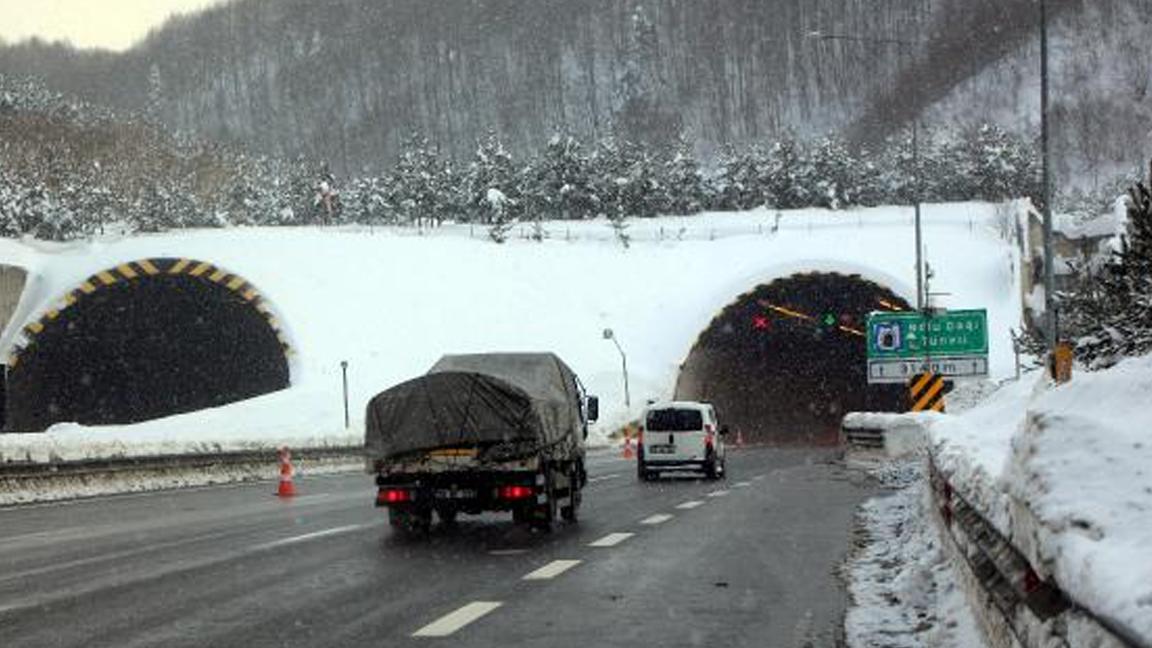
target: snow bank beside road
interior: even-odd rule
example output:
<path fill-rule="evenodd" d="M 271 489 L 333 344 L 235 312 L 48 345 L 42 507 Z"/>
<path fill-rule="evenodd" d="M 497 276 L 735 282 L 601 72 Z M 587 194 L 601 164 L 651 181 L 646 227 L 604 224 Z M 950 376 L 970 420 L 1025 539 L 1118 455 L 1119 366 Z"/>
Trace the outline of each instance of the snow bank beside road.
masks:
<path fill-rule="evenodd" d="M 985 645 L 956 576 L 941 547 L 942 540 L 924 510 L 926 496 L 923 477 L 918 477 L 913 484 L 891 495 L 875 498 L 864 504 L 857 518 L 864 545 L 847 563 L 845 571 L 852 603 L 845 620 L 846 640 L 851 648 L 918 648 L 924 646 L 943 648 L 977 648 Z"/>
<path fill-rule="evenodd" d="M 1152 411 L 1148 407 L 1152 384 L 1152 356 L 1129 360 L 1107 371 L 1077 374 L 1072 383 L 1051 387 L 1044 378 L 1026 380 L 1003 388 L 983 405 L 961 416 L 932 419 L 928 429 L 934 444 L 937 464 L 956 489 L 1025 554 L 1042 575 L 1050 575 L 1075 602 L 1131 634 L 1152 642 L 1152 474 Z"/>

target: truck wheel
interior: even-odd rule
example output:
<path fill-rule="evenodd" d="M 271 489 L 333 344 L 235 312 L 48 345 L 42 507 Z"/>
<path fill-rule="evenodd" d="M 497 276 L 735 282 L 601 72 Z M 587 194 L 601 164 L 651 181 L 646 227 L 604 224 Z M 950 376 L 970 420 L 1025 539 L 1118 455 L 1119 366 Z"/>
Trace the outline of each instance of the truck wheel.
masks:
<path fill-rule="evenodd" d="M 457 521 L 458 511 L 456 508 L 447 506 L 437 508 L 436 513 L 441 522 L 450 526 L 455 525 Z"/>
<path fill-rule="evenodd" d="M 430 531 L 432 518 L 431 511 L 412 511 L 389 508 L 389 522 L 393 529 L 405 536 L 420 536 L 427 535 Z"/>
<path fill-rule="evenodd" d="M 533 510 L 532 523 L 533 527 L 543 532 L 551 532 L 554 523 L 558 516 L 558 506 L 554 481 L 550 474 L 546 474 L 545 483 L 546 503 L 535 506 Z"/>
<path fill-rule="evenodd" d="M 567 522 L 576 522 L 578 517 L 578 509 L 582 500 L 581 483 L 582 477 L 580 468 L 574 465 L 569 474 L 569 485 L 567 503 L 560 508 L 560 512 L 561 518 Z"/>

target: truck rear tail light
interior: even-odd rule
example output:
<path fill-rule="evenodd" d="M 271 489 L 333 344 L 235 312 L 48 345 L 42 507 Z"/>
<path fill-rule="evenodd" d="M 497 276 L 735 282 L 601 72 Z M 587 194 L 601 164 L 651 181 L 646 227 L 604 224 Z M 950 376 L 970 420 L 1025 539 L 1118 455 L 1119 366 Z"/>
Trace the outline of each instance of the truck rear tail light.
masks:
<path fill-rule="evenodd" d="M 637 433 L 637 444 L 642 446 L 644 437 L 644 430 L 643 426 L 639 426 Z"/>
<path fill-rule="evenodd" d="M 406 489 L 390 488 L 383 488 L 378 491 L 377 502 L 384 504 L 392 504 L 408 502 L 412 500 L 412 492 Z"/>
<path fill-rule="evenodd" d="M 514 500 L 525 499 L 533 497 L 535 492 L 531 486 L 515 485 L 502 486 L 499 490 L 499 498 L 507 500 Z"/>

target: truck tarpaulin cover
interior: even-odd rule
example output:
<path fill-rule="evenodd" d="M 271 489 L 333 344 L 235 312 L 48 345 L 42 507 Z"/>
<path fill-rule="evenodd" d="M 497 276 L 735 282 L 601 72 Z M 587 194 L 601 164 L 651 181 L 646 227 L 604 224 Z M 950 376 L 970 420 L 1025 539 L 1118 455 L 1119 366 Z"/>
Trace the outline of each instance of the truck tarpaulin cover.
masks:
<path fill-rule="evenodd" d="M 480 446 L 504 442 L 541 448 L 566 448 L 582 443 L 581 405 L 575 374 L 554 354 L 519 354 L 452 355 L 441 358 L 426 375 L 400 384 L 377 395 L 368 403 L 366 415 L 366 450 L 371 457 L 389 458 L 415 451 L 449 447 Z"/>

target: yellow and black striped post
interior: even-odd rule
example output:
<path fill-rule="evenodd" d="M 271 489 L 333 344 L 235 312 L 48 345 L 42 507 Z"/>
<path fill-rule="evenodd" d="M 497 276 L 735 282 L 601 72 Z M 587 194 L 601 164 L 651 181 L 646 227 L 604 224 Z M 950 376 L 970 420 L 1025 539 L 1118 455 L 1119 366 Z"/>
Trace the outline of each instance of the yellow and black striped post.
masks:
<path fill-rule="evenodd" d="M 945 412 L 945 406 L 944 400 L 945 386 L 944 377 L 928 372 L 914 375 L 909 382 L 909 391 L 911 411 L 916 412 L 927 411 Z"/>

